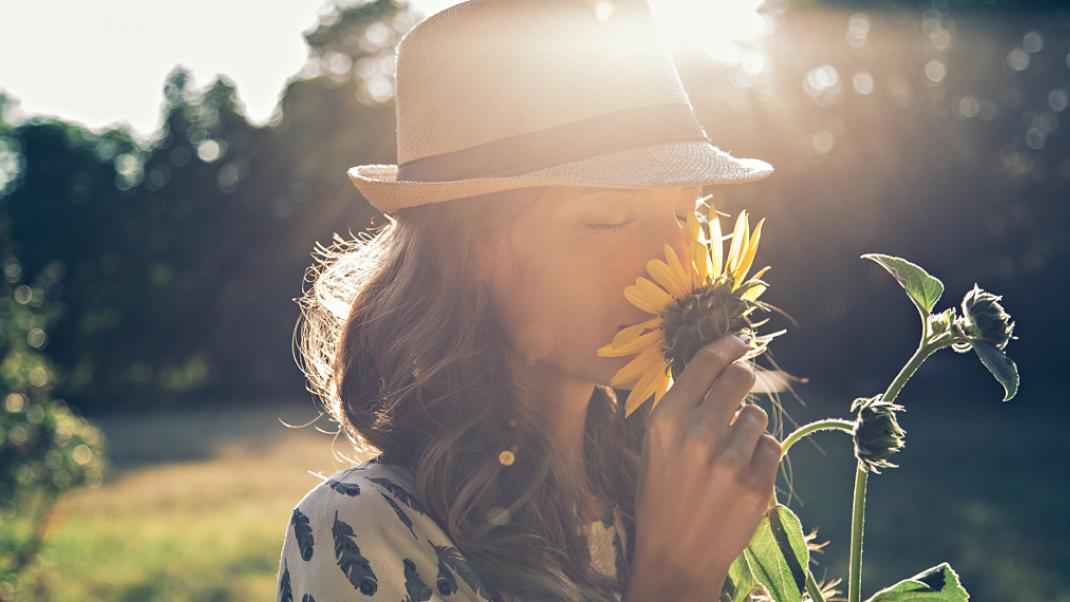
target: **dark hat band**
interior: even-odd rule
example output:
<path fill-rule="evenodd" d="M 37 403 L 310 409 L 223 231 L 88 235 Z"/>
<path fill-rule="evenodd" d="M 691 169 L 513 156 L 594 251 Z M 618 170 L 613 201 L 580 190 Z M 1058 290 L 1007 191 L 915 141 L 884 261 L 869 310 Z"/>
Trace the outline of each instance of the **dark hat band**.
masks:
<path fill-rule="evenodd" d="M 546 129 L 497 140 L 457 151 L 415 159 L 398 165 L 397 181 L 446 181 L 487 177 L 516 175 L 551 166 L 637 147 L 670 142 L 695 141 L 709 141 L 691 106 L 683 103 L 670 103 L 612 112 Z"/>

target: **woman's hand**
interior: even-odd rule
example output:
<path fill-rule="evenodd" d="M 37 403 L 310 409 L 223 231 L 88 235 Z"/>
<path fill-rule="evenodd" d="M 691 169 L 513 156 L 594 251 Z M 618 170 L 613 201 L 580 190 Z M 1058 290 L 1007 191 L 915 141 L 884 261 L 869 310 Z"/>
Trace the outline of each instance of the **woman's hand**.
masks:
<path fill-rule="evenodd" d="M 716 600 L 730 565 L 748 544 L 772 497 L 781 450 L 779 441 L 765 432 L 769 415 L 758 406 L 749 404 L 736 411 L 756 381 L 751 361 L 738 359 L 748 350 L 745 342 L 733 335 L 727 335 L 700 349 L 651 413 L 643 444 L 636 498 L 636 536 L 634 562 L 625 600 Z"/>

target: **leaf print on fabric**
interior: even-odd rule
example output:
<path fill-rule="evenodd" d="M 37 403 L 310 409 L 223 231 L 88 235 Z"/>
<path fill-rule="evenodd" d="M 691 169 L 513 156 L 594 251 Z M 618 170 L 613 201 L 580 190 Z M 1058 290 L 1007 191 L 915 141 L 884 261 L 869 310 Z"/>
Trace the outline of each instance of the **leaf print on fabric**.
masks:
<path fill-rule="evenodd" d="M 380 455 L 367 460 L 364 464 L 354 466 L 348 469 L 344 470 L 343 475 L 347 476 L 353 473 L 369 470 L 375 466 L 381 464 Z"/>
<path fill-rule="evenodd" d="M 336 509 L 332 531 L 334 541 L 336 562 L 351 584 L 365 595 L 370 596 L 374 595 L 378 588 L 378 580 L 367 558 L 362 555 L 358 546 L 353 540 L 356 536 L 351 526 L 338 518 L 338 512 Z"/>
<path fill-rule="evenodd" d="M 455 577 L 446 564 L 442 559 L 440 554 L 437 566 L 438 570 L 436 578 L 436 587 L 439 594 L 443 596 L 450 596 L 458 591 L 458 586 Z"/>
<path fill-rule="evenodd" d="M 312 595 L 305 593 L 302 598 L 302 602 L 316 602 L 314 597 Z"/>
<path fill-rule="evenodd" d="M 326 484 L 332 489 L 342 494 L 353 497 L 360 494 L 360 489 L 359 484 L 355 483 L 342 482 L 334 479 L 329 479 Z"/>
<path fill-rule="evenodd" d="M 291 523 L 301 556 L 304 561 L 311 561 L 314 551 L 314 539 L 308 516 L 302 513 L 299 509 L 295 507 L 291 519 Z"/>
<path fill-rule="evenodd" d="M 414 510 L 422 514 L 426 514 L 417 498 L 402 487 L 390 479 L 385 477 L 367 477 L 372 481 L 383 487 L 401 501 Z"/>
<path fill-rule="evenodd" d="M 457 548 L 448 545 L 444 546 L 438 546 L 428 540 L 435 550 L 440 562 L 443 562 L 455 571 L 476 594 L 489 598 L 490 596 L 485 587 L 478 576 Z"/>
<path fill-rule="evenodd" d="M 426 584 L 419 575 L 415 563 L 409 558 L 403 558 L 405 581 L 405 585 L 407 596 L 404 602 L 420 602 L 430 600 L 433 592 Z"/>
<path fill-rule="evenodd" d="M 292 602 L 293 598 L 290 577 L 287 564 L 285 557 L 283 560 L 283 572 L 280 579 L 277 600 L 277 602 Z"/>
<path fill-rule="evenodd" d="M 410 531 L 414 538 L 418 540 L 419 538 L 416 534 L 413 528 L 413 523 L 411 519 L 395 501 L 389 496 L 384 493 L 380 492 L 383 498 L 390 504 L 398 518 Z"/>
<path fill-rule="evenodd" d="M 604 515 L 601 520 L 602 526 L 607 529 L 613 526 L 615 520 L 614 511 L 611 511 Z"/>

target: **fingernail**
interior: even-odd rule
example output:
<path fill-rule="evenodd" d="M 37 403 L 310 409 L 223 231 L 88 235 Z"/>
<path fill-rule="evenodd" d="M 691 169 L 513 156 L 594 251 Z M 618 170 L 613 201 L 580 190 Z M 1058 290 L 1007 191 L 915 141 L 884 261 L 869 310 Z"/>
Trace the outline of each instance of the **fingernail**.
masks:
<path fill-rule="evenodd" d="M 746 334 L 740 334 L 736 336 L 745 344 L 749 344 L 751 338 L 750 335 Z"/>

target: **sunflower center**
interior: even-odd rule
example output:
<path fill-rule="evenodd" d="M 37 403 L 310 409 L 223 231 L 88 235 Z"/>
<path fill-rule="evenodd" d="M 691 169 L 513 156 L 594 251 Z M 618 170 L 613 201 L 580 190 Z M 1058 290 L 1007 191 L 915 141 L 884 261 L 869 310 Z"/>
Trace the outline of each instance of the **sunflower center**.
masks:
<path fill-rule="evenodd" d="M 744 301 L 731 293 L 732 282 L 730 278 L 720 280 L 712 286 L 696 288 L 689 294 L 668 305 L 661 313 L 664 334 L 662 351 L 670 366 L 673 378 L 677 378 L 686 364 L 700 348 L 727 334 L 740 332 L 750 325 L 746 318 L 750 306 Z"/>

